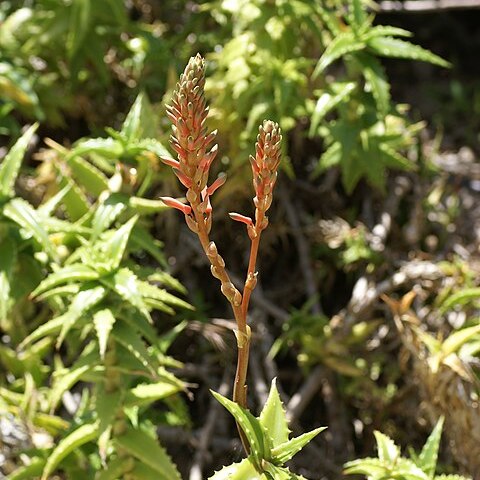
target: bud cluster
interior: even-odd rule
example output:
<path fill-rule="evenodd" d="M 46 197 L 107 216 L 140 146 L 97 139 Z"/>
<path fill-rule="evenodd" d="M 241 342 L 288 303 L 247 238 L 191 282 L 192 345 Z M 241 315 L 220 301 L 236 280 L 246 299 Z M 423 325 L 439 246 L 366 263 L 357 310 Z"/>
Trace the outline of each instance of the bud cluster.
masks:
<path fill-rule="evenodd" d="M 251 218 L 237 213 L 230 213 L 230 217 L 235 220 L 246 224 L 250 238 L 254 238 L 263 230 L 268 226 L 268 219 L 265 215 L 266 211 L 270 208 L 273 198 L 272 193 L 277 178 L 277 174 L 281 156 L 281 131 L 278 124 L 269 120 L 265 120 L 259 128 L 259 133 L 257 139 L 255 156 L 250 155 L 250 160 L 253 176 L 253 184 L 256 196 L 253 199 L 255 207 L 255 225 Z"/>
<path fill-rule="evenodd" d="M 226 175 L 221 176 L 209 186 L 207 185 L 210 167 L 217 154 L 218 145 L 211 146 L 216 136 L 216 131 L 209 133 L 205 124 L 209 109 L 206 105 L 204 94 L 205 78 L 205 60 L 198 55 L 191 58 L 174 91 L 171 105 L 167 106 L 167 114 L 172 122 L 173 134 L 170 139 L 171 145 L 177 154 L 178 160 L 162 156 L 162 161 L 172 167 L 177 178 L 187 189 L 186 197 L 189 204 L 184 204 L 170 197 L 163 197 L 162 200 L 168 205 L 182 211 L 185 215 L 188 227 L 198 233 L 198 221 L 203 222 L 208 233 L 211 228 L 211 206 L 209 197 L 226 181 Z"/>

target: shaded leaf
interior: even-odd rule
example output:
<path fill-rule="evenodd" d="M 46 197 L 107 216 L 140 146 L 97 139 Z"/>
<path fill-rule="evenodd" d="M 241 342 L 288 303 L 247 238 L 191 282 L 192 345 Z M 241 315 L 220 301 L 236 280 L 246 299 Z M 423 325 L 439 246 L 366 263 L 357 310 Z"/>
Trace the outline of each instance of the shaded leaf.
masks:
<path fill-rule="evenodd" d="M 16 142 L 11 148 L 0 165 L 0 198 L 8 198 L 14 196 L 14 185 L 20 169 L 25 153 L 34 134 L 38 127 L 37 123 L 28 128 L 25 132 Z"/>
<path fill-rule="evenodd" d="M 159 445 L 158 441 L 150 436 L 146 433 L 140 430 L 130 428 L 125 434 L 120 436 L 115 439 L 116 444 L 143 463 L 157 472 L 157 480 L 181 480 L 179 472 L 163 448 Z"/>
<path fill-rule="evenodd" d="M 47 480 L 49 476 L 53 473 L 56 468 L 65 457 L 84 444 L 94 440 L 98 435 L 98 423 L 88 423 L 81 426 L 77 429 L 61 440 L 50 455 L 43 471 L 42 480 Z"/>

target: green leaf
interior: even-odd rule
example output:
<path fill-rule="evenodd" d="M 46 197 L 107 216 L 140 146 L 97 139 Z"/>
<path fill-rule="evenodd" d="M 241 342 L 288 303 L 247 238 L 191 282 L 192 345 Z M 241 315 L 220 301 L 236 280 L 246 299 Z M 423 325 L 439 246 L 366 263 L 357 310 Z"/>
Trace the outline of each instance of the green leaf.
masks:
<path fill-rule="evenodd" d="M 209 477 L 209 480 L 270 480 L 265 474 L 259 473 L 255 466 L 255 462 L 253 458 L 249 457 L 239 463 L 235 463 L 231 465 L 224 467 L 220 471 L 216 472 L 213 476 Z"/>
<path fill-rule="evenodd" d="M 159 366 L 158 362 L 154 361 L 148 351 L 142 339 L 133 328 L 123 322 L 116 322 L 112 331 L 111 335 L 139 361 L 140 361 L 142 365 L 150 371 L 153 376 L 157 377 L 157 370 Z"/>
<path fill-rule="evenodd" d="M 52 319 L 41 325 L 29 335 L 22 341 L 19 347 L 22 349 L 26 347 L 30 344 L 43 337 L 48 336 L 55 334 L 61 330 L 63 323 L 63 316 L 60 316 Z"/>
<path fill-rule="evenodd" d="M 378 37 L 393 37 L 395 36 L 410 37 L 414 35 L 411 32 L 398 27 L 378 25 L 370 28 L 362 37 L 362 40 L 367 41 L 373 38 Z"/>
<path fill-rule="evenodd" d="M 163 399 L 185 389 L 185 384 L 167 371 L 163 370 L 160 376 L 161 380 L 155 383 L 139 384 L 128 392 L 125 399 L 125 404 L 130 406 L 131 405 L 141 406 Z"/>
<path fill-rule="evenodd" d="M 92 221 L 92 231 L 91 242 L 95 241 L 102 232 L 108 229 L 111 225 L 126 208 L 126 199 L 124 195 L 113 193 L 100 204 L 99 204 L 95 211 Z"/>
<path fill-rule="evenodd" d="M 356 60 L 361 64 L 361 69 L 374 98 L 382 118 L 387 114 L 390 109 L 390 85 L 386 77 L 384 69 L 378 60 L 373 56 L 363 52 L 359 52 L 356 56 Z"/>
<path fill-rule="evenodd" d="M 96 423 L 82 425 L 60 441 L 51 454 L 48 459 L 42 474 L 42 480 L 47 480 L 49 476 L 53 473 L 56 468 L 64 458 L 84 444 L 94 440 L 98 435 L 98 424 Z"/>
<path fill-rule="evenodd" d="M 8 236 L 0 240 L 0 324 L 5 330 L 8 319 L 8 314 L 12 304 L 10 279 L 14 262 L 17 255 L 17 250 L 16 245 L 12 238 Z"/>
<path fill-rule="evenodd" d="M 258 419 L 253 416 L 249 411 L 243 408 L 236 403 L 213 391 L 211 391 L 212 395 L 232 414 L 236 421 L 243 431 L 249 443 L 251 453 L 256 460 L 259 461 L 269 456 L 266 448 L 263 428 L 262 427 Z"/>
<path fill-rule="evenodd" d="M 117 140 L 109 137 L 107 138 L 98 138 L 84 139 L 77 142 L 67 160 L 70 164 L 76 156 L 94 153 L 106 158 L 114 160 L 118 160 L 123 153 L 123 145 Z M 97 177 L 97 181 L 101 179 L 106 189 L 108 182 L 107 177 L 98 169 L 82 159 L 80 163 L 92 173 Z M 87 180 L 87 177 L 83 177 L 83 180 Z M 73 165 L 77 165 L 75 161 Z"/>
<path fill-rule="evenodd" d="M 68 37 L 67 38 L 67 50 L 69 58 L 72 59 L 83 45 L 88 32 L 90 28 L 91 10 L 91 5 L 90 0 L 73 0 L 70 17 Z"/>
<path fill-rule="evenodd" d="M 34 297 L 53 288 L 66 283 L 77 282 L 85 282 L 98 279 L 99 278 L 99 274 L 87 266 L 77 264 L 75 265 L 68 265 L 57 271 L 52 273 L 32 292 L 32 296 Z"/>
<path fill-rule="evenodd" d="M 361 474 L 366 475 L 369 477 L 378 479 L 382 478 L 388 478 L 387 476 L 390 471 L 390 469 L 387 463 L 377 458 L 365 458 L 363 459 L 358 459 L 347 463 L 343 466 L 345 467 L 344 474 Z"/>
<path fill-rule="evenodd" d="M 328 113 L 339 104 L 346 100 L 356 87 L 356 82 L 344 82 L 339 85 L 340 88 L 333 95 L 329 93 L 325 92 L 319 97 L 312 115 L 311 123 L 309 132 L 309 136 L 314 136 L 320 123 Z"/>
<path fill-rule="evenodd" d="M 147 97 L 144 93 L 140 93 L 137 97 L 128 114 L 122 126 L 121 133 L 128 143 L 145 138 L 155 137 L 156 133 L 155 117 Z"/>
<path fill-rule="evenodd" d="M 0 165 L 0 198 L 9 198 L 14 196 L 14 185 L 20 170 L 24 155 L 33 136 L 38 127 L 38 124 L 34 124 L 17 140 L 5 157 Z"/>
<path fill-rule="evenodd" d="M 400 456 L 400 450 L 398 446 L 387 436 L 379 431 L 375 431 L 374 433 L 377 445 L 378 455 L 379 459 L 388 463 L 389 464 L 394 464 Z"/>
<path fill-rule="evenodd" d="M 107 468 L 96 474 L 95 480 L 117 480 L 123 477 L 126 472 L 131 469 L 131 459 L 127 458 L 116 458 L 108 463 Z"/>
<path fill-rule="evenodd" d="M 271 455 L 273 460 L 277 463 L 283 464 L 288 461 L 297 453 L 316 436 L 328 427 L 320 427 L 283 443 L 272 449 Z"/>
<path fill-rule="evenodd" d="M 467 342 L 471 339 L 476 336 L 480 333 L 480 324 L 475 326 L 465 328 L 454 332 L 442 343 L 441 350 L 442 356 L 446 357 L 451 354 L 456 352 Z"/>
<path fill-rule="evenodd" d="M 75 148 L 67 158 L 68 166 L 69 164 L 73 177 L 88 193 L 97 197 L 104 191 L 108 189 L 108 178 L 97 168 L 79 156 L 77 152 L 83 150 L 79 148 Z"/>
<path fill-rule="evenodd" d="M 72 221 L 76 221 L 80 219 L 89 212 L 90 206 L 87 198 L 84 193 L 76 183 L 72 179 L 64 177 L 59 177 L 59 186 L 63 188 L 69 188 L 63 199 L 63 204 L 69 217 Z"/>
<path fill-rule="evenodd" d="M 97 335 L 99 346 L 99 352 L 101 358 L 103 361 L 106 350 L 109 335 L 112 328 L 115 322 L 115 318 L 113 314 L 110 309 L 105 309 L 96 312 L 93 317 L 93 322 Z"/>
<path fill-rule="evenodd" d="M 40 206 L 38 207 L 37 211 L 42 217 L 46 218 L 52 215 L 59 204 L 68 192 L 71 187 L 67 186 L 63 188 L 52 197 Z"/>
<path fill-rule="evenodd" d="M 131 232 L 139 216 L 134 216 L 126 223 L 119 228 L 111 235 L 106 239 L 102 238 L 102 242 L 101 246 L 102 250 L 106 254 L 111 269 L 116 270 L 119 266 L 123 257 Z"/>
<path fill-rule="evenodd" d="M 290 431 L 288 427 L 288 423 L 286 418 L 286 414 L 276 386 L 276 380 L 273 379 L 269 395 L 264 407 L 263 408 L 259 418 L 260 423 L 271 440 L 271 447 L 274 448 L 288 441 Z"/>
<path fill-rule="evenodd" d="M 434 476 L 437 463 L 439 446 L 444 422 L 444 417 L 440 417 L 435 426 L 432 432 L 428 438 L 420 454 L 417 465 L 431 478 Z"/>
<path fill-rule="evenodd" d="M 107 458 L 107 450 L 111 432 L 111 428 L 122 404 L 123 391 L 120 388 L 112 392 L 106 392 L 103 384 L 98 385 L 98 386 L 95 398 L 95 408 L 98 420 L 99 420 L 99 434 L 98 439 L 99 453 L 102 459 Z"/>
<path fill-rule="evenodd" d="M 99 286 L 91 289 L 80 291 L 73 299 L 66 313 L 62 315 L 63 319 L 63 323 L 61 331 L 57 340 L 57 348 L 59 348 L 68 332 L 77 320 L 78 320 L 91 308 L 99 303 L 105 297 L 107 292 L 105 288 Z"/>
<path fill-rule="evenodd" d="M 3 213 L 19 225 L 39 243 L 43 249 L 53 260 L 58 261 L 58 256 L 56 250 L 50 239 L 48 234 L 39 221 L 38 214 L 30 204 L 21 198 L 15 198 L 8 203 L 4 208 Z"/>
<path fill-rule="evenodd" d="M 137 214 L 142 215 L 149 215 L 156 214 L 163 211 L 170 209 L 160 200 L 155 200 L 147 199 L 139 197 L 129 197 L 129 205 Z"/>
<path fill-rule="evenodd" d="M 112 276 L 103 278 L 101 279 L 102 283 L 110 288 L 139 311 L 150 323 L 152 322 L 151 317 L 146 304 L 145 304 L 142 293 L 140 290 L 140 283 L 136 275 L 130 270 L 126 268 L 122 268 Z"/>
<path fill-rule="evenodd" d="M 115 441 L 117 445 L 135 457 L 143 463 L 157 472 L 157 480 L 181 480 L 179 472 L 163 448 L 159 445 L 158 441 L 139 429 L 129 429 L 126 433 L 116 438 Z"/>
<path fill-rule="evenodd" d="M 37 477 L 41 475 L 45 465 L 46 460 L 42 458 L 33 457 L 32 459 L 30 456 L 29 461 L 32 462 L 28 465 L 18 468 L 7 476 L 5 480 L 30 480 Z"/>
<path fill-rule="evenodd" d="M 441 305 L 439 311 L 440 314 L 444 314 L 444 313 L 452 308 L 457 305 L 464 305 L 476 300 L 480 300 L 480 287 L 476 287 L 474 288 L 467 288 L 455 293 L 447 298 Z"/>
<path fill-rule="evenodd" d="M 367 44 L 369 48 L 378 54 L 387 57 L 410 59 L 428 62 L 443 67 L 451 67 L 450 63 L 444 60 L 440 57 L 425 49 L 409 42 L 391 37 L 376 37 L 369 40 Z"/>
<path fill-rule="evenodd" d="M 352 32 L 344 32 L 335 37 L 329 44 L 322 56 L 319 60 L 313 74 L 314 79 L 332 63 L 339 58 L 347 54 L 361 50 L 365 48 L 365 43 L 357 38 L 355 36 Z"/>
<path fill-rule="evenodd" d="M 471 477 L 467 477 L 456 474 L 441 474 L 443 475 L 438 475 L 434 477 L 434 480 L 472 480 L 472 478 Z"/>
<path fill-rule="evenodd" d="M 54 379 L 52 388 L 49 397 L 49 403 L 52 411 L 56 409 L 64 392 L 68 390 L 76 383 L 87 373 L 95 367 L 98 360 L 96 352 L 92 350 L 90 345 L 85 348 L 80 357 L 72 366 L 65 368 L 54 373 Z"/>
<path fill-rule="evenodd" d="M 140 291 L 142 295 L 145 299 L 153 299 L 165 304 L 171 305 L 175 307 L 191 310 L 195 309 L 190 304 L 163 289 L 144 281 L 138 281 L 138 286 Z"/>

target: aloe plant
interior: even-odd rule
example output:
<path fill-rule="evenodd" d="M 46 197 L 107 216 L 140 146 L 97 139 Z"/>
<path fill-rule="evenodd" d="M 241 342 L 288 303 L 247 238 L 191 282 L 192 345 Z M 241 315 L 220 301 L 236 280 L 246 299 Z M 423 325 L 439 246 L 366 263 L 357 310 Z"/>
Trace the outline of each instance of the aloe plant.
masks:
<path fill-rule="evenodd" d="M 345 465 L 345 474 L 358 474 L 365 475 L 368 480 L 379 480 L 388 478 L 398 480 L 468 480 L 470 478 L 455 474 L 444 474 L 436 475 L 438 453 L 444 420 L 442 416 L 437 422 L 421 451 L 418 455 L 412 450 L 409 458 L 403 457 L 399 448 L 392 439 L 380 432 L 376 431 L 375 436 L 378 453 L 378 458 L 368 458 L 360 459 L 349 462 Z"/>

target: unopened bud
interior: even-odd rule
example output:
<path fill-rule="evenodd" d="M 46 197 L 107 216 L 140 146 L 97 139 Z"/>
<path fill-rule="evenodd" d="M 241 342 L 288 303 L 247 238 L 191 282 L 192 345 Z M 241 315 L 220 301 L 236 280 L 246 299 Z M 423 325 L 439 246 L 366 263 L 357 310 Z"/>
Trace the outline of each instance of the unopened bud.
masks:
<path fill-rule="evenodd" d="M 245 283 L 245 288 L 251 290 L 252 290 L 256 287 L 257 281 L 258 272 L 254 272 L 256 273 L 249 273 L 247 279 Z"/>
<path fill-rule="evenodd" d="M 229 301 L 230 302 L 237 306 L 241 303 L 241 295 L 231 282 L 224 282 L 221 286 L 221 290 L 224 295 Z M 237 304 L 238 299 L 238 295 L 240 295 L 240 303 Z"/>

